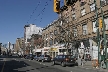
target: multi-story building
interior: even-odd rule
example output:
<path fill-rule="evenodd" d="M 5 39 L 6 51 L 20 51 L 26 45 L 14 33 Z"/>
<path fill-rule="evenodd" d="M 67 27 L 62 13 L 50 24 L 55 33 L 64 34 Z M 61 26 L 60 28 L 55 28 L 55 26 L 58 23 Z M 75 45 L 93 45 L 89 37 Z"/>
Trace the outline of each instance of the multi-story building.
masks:
<path fill-rule="evenodd" d="M 23 38 L 18 38 L 17 37 L 15 46 L 14 50 L 15 52 L 24 51 L 24 38 L 22 37 Z"/>
<path fill-rule="evenodd" d="M 31 38 L 32 34 L 40 34 L 41 36 L 42 32 L 42 28 L 41 27 L 37 27 L 35 24 L 28 24 L 30 25 L 25 25 L 24 28 L 24 40 L 25 46 L 24 44 L 25 49 L 28 45 L 30 45 Z"/>
<path fill-rule="evenodd" d="M 102 18 L 101 14 L 102 15 L 100 7 L 100 0 L 96 0 L 96 6 L 94 2 L 94 0 L 79 0 L 73 5 L 71 5 L 66 8 L 68 9 L 63 10 L 62 8 L 64 7 L 60 8 L 62 9 L 59 15 L 59 23 L 61 28 L 59 28 L 59 34 L 64 34 L 61 36 L 65 36 L 61 38 L 66 41 L 63 41 L 69 43 L 71 42 L 72 44 L 72 48 L 74 49 L 76 48 L 78 52 L 78 48 L 90 49 L 89 50 L 89 51 L 92 57 L 94 53 L 92 53 L 93 51 L 91 50 L 96 49 L 97 49 L 97 43 L 96 41 L 97 35 L 96 18 L 96 7 L 98 8 L 98 19 L 101 19 Z M 44 46 L 49 46 L 54 44 L 51 38 L 51 41 L 50 38 L 50 34 L 51 30 L 53 32 L 55 28 L 53 24 L 50 25 L 43 30 L 43 36 L 42 36 L 44 40 Z M 104 21 L 106 26 L 106 30 L 105 32 L 107 36 L 108 34 L 108 7 L 107 9 L 108 4 L 108 0 L 101 0 L 103 5 L 102 9 L 103 11 L 104 17 Z M 102 30 L 100 30 L 100 36 L 102 36 Z M 63 33 L 61 33 L 60 29 L 63 29 L 61 30 L 65 32 Z M 67 47 L 68 49 L 68 46 Z"/>
<path fill-rule="evenodd" d="M 42 53 L 43 44 L 42 35 L 38 34 L 32 34 L 31 39 L 31 47 L 33 48 L 32 51 L 34 53 L 38 55 Z"/>

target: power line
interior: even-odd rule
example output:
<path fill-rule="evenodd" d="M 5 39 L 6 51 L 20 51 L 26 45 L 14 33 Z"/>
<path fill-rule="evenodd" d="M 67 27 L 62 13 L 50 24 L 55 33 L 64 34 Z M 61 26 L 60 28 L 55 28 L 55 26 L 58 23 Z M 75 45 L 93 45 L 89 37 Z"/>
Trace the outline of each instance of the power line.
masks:
<path fill-rule="evenodd" d="M 40 4 L 41 4 L 41 0 L 40 0 L 35 8 L 31 14 L 30 17 L 27 22 L 28 23 L 35 12 Z"/>

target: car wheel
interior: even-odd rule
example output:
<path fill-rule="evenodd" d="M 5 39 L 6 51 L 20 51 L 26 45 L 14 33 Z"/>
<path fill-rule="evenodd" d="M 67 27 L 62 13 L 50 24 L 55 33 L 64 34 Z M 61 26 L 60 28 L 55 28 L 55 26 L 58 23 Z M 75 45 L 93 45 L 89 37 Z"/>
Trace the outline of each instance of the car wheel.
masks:
<path fill-rule="evenodd" d="M 62 67 L 65 67 L 65 65 L 63 61 L 61 64 Z"/>

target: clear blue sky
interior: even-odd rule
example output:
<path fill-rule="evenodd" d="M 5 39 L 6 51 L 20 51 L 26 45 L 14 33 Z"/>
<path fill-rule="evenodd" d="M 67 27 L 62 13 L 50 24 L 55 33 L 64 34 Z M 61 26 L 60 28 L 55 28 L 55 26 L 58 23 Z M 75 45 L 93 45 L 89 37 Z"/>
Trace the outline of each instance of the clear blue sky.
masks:
<path fill-rule="evenodd" d="M 55 19 L 57 19 L 58 15 L 57 14 L 53 12 L 53 0 L 49 1 L 50 0 L 4 0 L 0 0 L 0 42 L 5 43 L 9 42 L 9 41 L 13 43 L 15 43 L 16 38 L 21 37 L 23 37 L 24 33 L 24 25 L 27 24 L 28 21 L 28 24 L 33 23 L 40 27 L 44 27 L 46 26 Z M 35 9 L 37 5 L 39 2 L 40 1 L 41 1 L 40 4 L 36 10 Z M 43 15 L 42 15 L 41 11 L 42 13 L 42 9 L 44 9 L 45 8 L 45 9 Z M 46 3 L 46 1 L 48 2 L 48 5 L 45 7 Z M 40 16 L 37 15 L 41 14 L 40 15 Z M 37 20 L 34 19 L 36 18 Z M 31 20 L 30 18 L 31 16 Z"/>

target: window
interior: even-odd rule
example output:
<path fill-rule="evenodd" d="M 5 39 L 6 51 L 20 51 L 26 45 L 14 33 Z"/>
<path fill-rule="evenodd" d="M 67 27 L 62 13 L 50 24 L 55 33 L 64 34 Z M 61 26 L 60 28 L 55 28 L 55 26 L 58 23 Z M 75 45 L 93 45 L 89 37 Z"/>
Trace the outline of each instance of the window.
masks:
<path fill-rule="evenodd" d="M 93 26 L 92 24 L 93 29 L 92 27 L 94 33 L 95 31 L 96 33 L 96 29 L 97 31 L 95 24 L 96 26 L 96 21 L 92 22 Z"/>
<path fill-rule="evenodd" d="M 83 25 L 83 35 L 86 35 L 87 33 L 87 25 Z"/>
<path fill-rule="evenodd" d="M 54 42 L 55 45 L 57 43 L 57 39 L 55 37 Z"/>
<path fill-rule="evenodd" d="M 57 30 L 54 30 L 54 35 L 57 35 L 58 34 Z"/>
<path fill-rule="evenodd" d="M 81 14 L 82 16 L 86 14 L 85 8 L 81 9 Z"/>
<path fill-rule="evenodd" d="M 74 37 L 78 36 L 77 35 L 77 29 L 78 28 L 74 27 L 73 28 Z"/>
<path fill-rule="evenodd" d="M 48 46 L 48 41 L 46 41 L 46 46 Z"/>
<path fill-rule="evenodd" d="M 51 45 L 53 45 L 53 39 L 51 39 L 49 43 Z"/>
<path fill-rule="evenodd" d="M 73 15 L 72 13 L 72 19 L 75 20 L 76 18 L 75 12 Z"/>
<path fill-rule="evenodd" d="M 102 6 L 106 5 L 107 3 L 108 5 L 108 0 L 101 0 Z"/>
<path fill-rule="evenodd" d="M 46 38 L 48 38 L 48 34 L 46 34 Z"/>
<path fill-rule="evenodd" d="M 80 6 L 84 6 L 86 4 L 85 0 L 80 0 Z"/>
<path fill-rule="evenodd" d="M 69 17 L 70 16 L 66 17 L 65 21 L 68 23 L 69 21 Z"/>
<path fill-rule="evenodd" d="M 95 9 L 95 4 L 94 3 L 90 5 L 91 12 L 92 11 L 96 10 Z"/>
<path fill-rule="evenodd" d="M 50 32 L 50 37 L 53 37 L 53 32 Z"/>
<path fill-rule="evenodd" d="M 104 22 L 106 26 L 106 30 L 108 30 L 108 17 L 106 18 L 104 18 Z"/>

